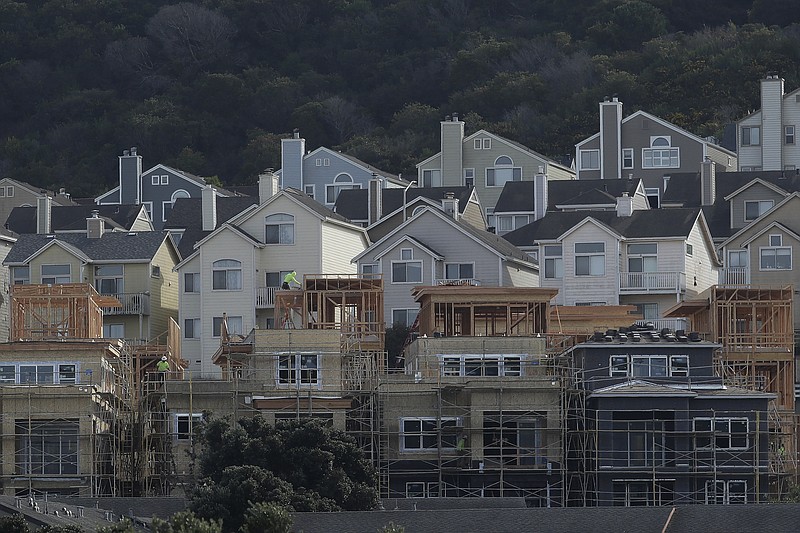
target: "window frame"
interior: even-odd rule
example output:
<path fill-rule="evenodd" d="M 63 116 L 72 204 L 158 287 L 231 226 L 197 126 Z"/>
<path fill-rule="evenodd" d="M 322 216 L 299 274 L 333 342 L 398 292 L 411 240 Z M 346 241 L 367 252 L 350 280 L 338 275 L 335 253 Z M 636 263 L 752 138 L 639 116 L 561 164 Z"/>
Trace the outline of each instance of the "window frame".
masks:
<path fill-rule="evenodd" d="M 243 290 L 243 269 L 241 261 L 234 259 L 227 258 L 217 260 L 212 263 L 212 290 L 217 291 L 239 291 Z M 224 281 L 224 286 L 219 286 L 218 282 Z M 228 265 L 224 265 L 221 263 L 236 263 L 237 265 L 232 264 Z M 218 275 L 224 272 L 224 278 Z"/>
<path fill-rule="evenodd" d="M 634 148 L 622 148 L 622 169 L 634 169 Z"/>
<path fill-rule="evenodd" d="M 489 378 L 510 377 L 523 377 L 528 358 L 525 354 L 504 354 L 436 354 L 438 359 L 441 377 L 485 377 Z"/>
<path fill-rule="evenodd" d="M 201 292 L 201 278 L 199 272 L 185 272 L 183 278 L 184 284 L 184 288 L 183 293 L 196 294 Z"/>
<path fill-rule="evenodd" d="M 689 377 L 691 374 L 691 366 L 690 359 L 687 354 L 610 354 L 609 359 L 608 371 L 610 377 L 635 378 L 656 378 L 679 377 Z M 658 366 L 665 369 L 664 374 L 652 374 L 653 365 L 651 360 L 663 358 L 664 364 Z M 637 374 L 634 365 L 636 359 L 639 363 L 642 369 L 641 363 L 646 359 L 648 372 L 645 374 Z"/>
<path fill-rule="evenodd" d="M 30 265 L 25 265 L 23 266 L 17 266 L 11 267 L 11 277 L 13 285 L 22 285 L 31 284 L 30 273 Z M 25 277 L 18 276 L 18 272 L 22 272 L 23 271 L 27 271 Z"/>
<path fill-rule="evenodd" d="M 201 339 L 201 318 L 185 318 L 183 332 L 184 332 L 183 339 Z"/>
<path fill-rule="evenodd" d="M 204 418 L 202 413 L 175 413 L 174 418 L 174 431 L 173 436 L 174 440 L 183 441 L 191 441 L 195 433 L 194 426 L 202 423 Z M 182 424 L 186 426 L 185 430 L 182 430 Z"/>
<path fill-rule="evenodd" d="M 243 317 L 238 315 L 234 316 L 227 316 L 229 328 L 229 334 L 242 335 L 244 334 Z M 221 325 L 223 318 L 222 316 L 212 317 L 212 338 L 221 338 Z M 238 328 L 230 328 L 232 321 L 235 325 L 238 321 L 239 331 L 233 331 Z"/>
<path fill-rule="evenodd" d="M 741 146 L 760 146 L 762 141 L 761 140 L 761 126 L 757 125 L 745 125 L 747 126 L 742 126 L 740 131 L 741 137 Z M 757 133 L 756 134 L 756 142 L 753 142 L 753 132 Z"/>
<path fill-rule="evenodd" d="M 68 418 L 64 419 L 18 419 L 14 420 L 15 428 L 14 453 L 14 474 L 19 475 L 72 476 L 81 475 L 80 460 L 81 455 L 80 432 L 80 423 L 78 418 Z"/>
<path fill-rule="evenodd" d="M 308 196 L 313 199 L 315 199 L 315 184 L 308 184 L 303 186 L 304 193 Z"/>
<path fill-rule="evenodd" d="M 574 243 L 575 272 L 575 277 L 601 277 L 605 276 L 605 242 L 601 241 L 595 242 L 579 242 Z M 590 245 L 602 245 L 602 251 L 578 251 L 578 246 L 588 246 Z M 602 270 L 598 273 L 593 273 L 597 258 L 602 258 Z M 582 273 L 583 269 L 579 263 L 585 262 L 580 260 L 587 259 L 586 265 L 588 268 L 585 273 Z M 579 267 L 581 270 L 579 273 Z"/>
<path fill-rule="evenodd" d="M 434 184 L 434 178 L 440 186 L 441 184 L 441 169 L 422 169 L 421 172 L 420 179 L 421 181 L 419 186 L 423 188 L 428 188 L 438 186 Z"/>
<path fill-rule="evenodd" d="M 391 260 L 391 284 L 419 284 L 423 282 L 424 278 L 423 268 L 424 264 L 422 260 L 416 260 L 412 259 L 408 260 Z M 412 264 L 419 264 L 419 279 L 416 278 L 409 280 L 409 271 L 408 267 Z M 395 270 L 399 265 L 405 265 L 405 273 L 404 280 L 397 280 L 395 275 L 399 272 Z"/>
<path fill-rule="evenodd" d="M 419 308 L 391 308 L 391 313 L 392 321 L 391 326 L 398 323 L 407 327 L 411 327 L 416 319 L 419 313 Z M 395 319 L 396 313 L 405 313 L 405 321 L 400 321 Z M 409 316 L 413 316 L 413 320 L 409 320 Z"/>
<path fill-rule="evenodd" d="M 745 221 L 752 221 L 756 220 L 760 217 L 765 213 L 774 207 L 774 200 L 745 200 L 744 203 L 744 212 L 743 217 Z M 748 206 L 751 206 L 755 204 L 759 213 L 754 217 L 748 214 Z M 763 206 L 768 206 L 764 210 Z"/>
<path fill-rule="evenodd" d="M 312 352 L 302 352 L 300 353 L 280 353 L 275 355 L 275 366 L 276 370 L 275 379 L 276 386 L 280 388 L 294 387 L 307 388 L 319 388 L 322 384 L 322 371 L 320 354 Z M 304 366 L 306 360 L 310 360 L 313 356 L 314 366 Z"/>
<path fill-rule="evenodd" d="M 795 145 L 795 139 L 796 133 L 794 125 L 784 125 L 784 145 Z"/>
<path fill-rule="evenodd" d="M 280 212 L 264 216 L 265 232 L 265 244 L 276 246 L 291 246 L 295 244 L 296 240 L 295 216 L 289 213 L 284 213 Z M 270 236 L 270 228 L 277 228 L 277 240 Z M 285 233 L 290 227 L 291 233 Z M 285 235 L 291 237 L 287 239 L 283 239 Z"/>
<path fill-rule="evenodd" d="M 124 279 L 125 269 L 123 264 L 109 264 L 107 265 L 95 265 L 94 270 L 94 284 L 95 288 L 99 294 L 112 295 L 118 296 L 119 295 L 124 294 Z M 117 290 L 113 291 L 107 291 L 103 290 L 103 282 L 108 280 L 114 280 L 114 284 Z M 101 274 L 101 269 L 107 269 L 113 267 L 117 267 L 120 269 L 119 274 Z"/>
<path fill-rule="evenodd" d="M 458 436 L 455 431 L 451 432 L 442 431 L 447 427 L 458 427 L 459 417 L 413 416 L 404 416 L 399 419 L 398 437 L 399 441 L 399 452 L 404 453 L 435 453 L 440 450 L 456 451 Z M 415 422 L 419 422 L 419 430 L 415 431 L 413 427 L 407 428 L 407 423 L 411 424 Z M 408 446 L 409 439 L 418 439 L 419 446 Z M 430 442 L 432 437 L 435 442 Z"/>
<path fill-rule="evenodd" d="M 563 252 L 563 244 L 552 244 L 550 245 L 543 245 L 543 249 L 542 252 L 544 260 L 544 279 L 563 279 L 564 275 Z M 552 253 L 548 253 L 548 248 L 558 248 L 558 254 Z M 548 275 L 548 269 L 552 270 L 551 275 Z M 550 250 L 551 252 L 555 252 L 555 250 Z"/>
<path fill-rule="evenodd" d="M 343 172 L 335 175 L 333 182 L 325 185 L 325 205 L 331 206 L 335 204 L 339 194 L 342 190 L 357 189 L 361 189 L 361 184 L 354 181 L 353 177 L 347 173 Z"/>
<path fill-rule="evenodd" d="M 585 150 L 579 150 L 579 160 L 580 170 L 586 170 L 595 171 L 600 170 L 600 149 L 587 149 Z M 585 160 L 584 157 L 588 158 L 588 164 L 585 164 Z"/>
<path fill-rule="evenodd" d="M 445 262 L 443 267 L 444 279 L 451 280 L 471 279 L 475 279 L 475 262 Z M 459 276 L 455 278 L 449 277 L 448 267 L 456 266 L 458 270 Z M 462 276 L 462 271 L 466 266 L 471 272 L 471 276 Z"/>
<path fill-rule="evenodd" d="M 680 168 L 680 147 L 673 146 L 671 142 L 671 136 L 665 136 L 661 135 L 651 137 L 650 142 L 650 146 L 646 148 L 642 148 L 641 160 L 643 169 Z"/>
<path fill-rule="evenodd" d="M 759 247 L 759 271 L 789 271 L 793 270 L 793 246 L 783 246 L 782 234 L 770 234 L 768 237 L 769 246 L 763 246 Z M 788 255 L 788 266 L 779 266 L 779 256 Z M 769 258 L 770 252 L 774 257 L 774 267 L 765 266 L 765 259 Z M 773 243 L 773 237 L 780 238 L 780 245 L 774 245 Z M 789 252 L 787 253 L 780 253 L 782 252 Z"/>
<path fill-rule="evenodd" d="M 493 166 L 485 168 L 485 187 L 504 187 L 506 183 L 513 182 L 522 181 L 522 167 L 515 165 L 513 160 L 510 156 L 504 155 L 499 155 L 495 160 Z M 498 171 L 501 171 L 504 175 L 506 171 L 510 171 L 511 177 L 504 177 L 502 180 L 498 179 Z M 508 163 L 504 163 L 507 158 Z"/>
<path fill-rule="evenodd" d="M 696 450 L 719 450 L 742 451 L 750 449 L 750 421 L 747 417 L 725 416 L 723 417 L 694 417 L 692 426 L 694 435 L 694 445 Z M 734 432 L 732 429 L 732 422 L 745 423 L 745 432 Z M 734 446 L 734 439 L 740 440 L 744 438 L 744 446 Z M 721 425 L 727 424 L 727 430 L 720 431 L 716 428 L 718 423 Z M 698 428 L 698 422 L 702 422 L 705 427 L 708 421 L 707 428 Z M 720 446 L 721 441 L 723 444 L 727 439 L 727 445 Z"/>
<path fill-rule="evenodd" d="M 42 284 L 49 284 L 53 285 L 58 284 L 71 283 L 72 278 L 71 267 L 71 263 L 64 264 L 44 264 L 40 265 L 40 279 Z M 52 274 L 48 274 L 46 278 L 44 271 L 45 267 L 62 267 L 67 265 L 69 272 L 67 276 L 69 278 L 64 282 L 65 275 L 62 273 Z M 52 277 L 53 281 L 44 281 L 47 279 L 51 279 Z M 60 277 L 61 281 L 58 281 Z"/>

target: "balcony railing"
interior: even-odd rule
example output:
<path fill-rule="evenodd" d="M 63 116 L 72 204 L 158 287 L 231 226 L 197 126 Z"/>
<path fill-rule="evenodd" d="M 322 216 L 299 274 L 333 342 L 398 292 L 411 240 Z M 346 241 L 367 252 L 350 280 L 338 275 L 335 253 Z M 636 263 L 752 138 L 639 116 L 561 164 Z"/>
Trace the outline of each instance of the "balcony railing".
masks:
<path fill-rule="evenodd" d="M 481 284 L 480 280 L 473 278 L 461 278 L 457 279 L 436 279 L 435 285 L 446 286 L 480 286 Z"/>
<path fill-rule="evenodd" d="M 620 291 L 627 293 L 660 293 L 664 294 L 684 292 L 686 288 L 685 273 L 681 272 L 620 272 Z"/>
<path fill-rule="evenodd" d="M 661 318 L 659 319 L 649 319 L 637 320 L 635 323 L 640 326 L 648 324 L 652 324 L 655 331 L 660 331 L 665 328 L 669 328 L 672 332 L 681 330 L 688 331 L 688 320 L 685 318 Z"/>
<path fill-rule="evenodd" d="M 150 315 L 150 294 L 146 293 L 121 293 L 119 294 L 113 294 L 105 295 L 115 297 L 122 303 L 121 307 L 104 307 L 103 311 L 105 315 Z"/>
<path fill-rule="evenodd" d="M 281 289 L 278 287 L 257 287 L 256 290 L 255 300 L 257 309 L 270 308 L 274 308 L 275 304 L 275 292 Z"/>
<path fill-rule="evenodd" d="M 724 285 L 746 285 L 750 284 L 750 275 L 749 268 L 745 267 L 731 267 L 727 268 L 724 268 L 719 271 L 719 284 Z"/>

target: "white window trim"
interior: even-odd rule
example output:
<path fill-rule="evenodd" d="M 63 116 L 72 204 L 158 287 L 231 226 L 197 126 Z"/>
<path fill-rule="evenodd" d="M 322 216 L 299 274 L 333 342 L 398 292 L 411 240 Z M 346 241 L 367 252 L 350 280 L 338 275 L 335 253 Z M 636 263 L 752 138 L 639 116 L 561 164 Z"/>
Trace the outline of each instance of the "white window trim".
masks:
<path fill-rule="evenodd" d="M 185 272 L 182 279 L 183 285 L 183 293 L 190 294 L 196 294 L 200 293 L 200 282 L 201 278 L 199 272 Z M 193 289 L 195 290 L 189 291 L 186 290 L 186 276 L 190 274 L 193 278 Z"/>
<path fill-rule="evenodd" d="M 13 185 L 6 187 L 6 197 L 14 197 L 15 195 L 15 189 Z"/>
<path fill-rule="evenodd" d="M 286 353 L 277 353 L 274 358 L 275 364 L 275 383 L 276 387 L 282 389 L 291 388 L 314 389 L 321 389 L 323 384 L 322 373 L 323 372 L 322 363 L 323 359 L 319 353 L 313 352 L 288 352 Z M 301 363 L 303 356 L 316 356 L 315 378 L 313 382 L 303 383 L 301 375 L 302 370 Z M 294 379 L 289 378 L 287 381 L 281 381 L 280 373 L 282 369 L 280 366 L 280 359 L 283 357 L 291 357 L 293 362 L 292 366 L 287 369 L 290 373 L 294 373 Z"/>
<path fill-rule="evenodd" d="M 212 274 L 212 291 L 235 292 L 244 290 L 245 282 L 243 268 L 243 262 L 239 260 L 230 258 L 223 258 L 212 262 L 211 266 Z M 226 288 L 214 288 L 214 273 L 223 271 L 226 272 Z M 231 271 L 239 271 L 239 288 L 228 288 L 228 278 L 227 273 Z M 240 264 L 238 268 L 232 266 L 228 267 L 215 267 L 214 264 L 219 261 L 234 261 Z"/>
<path fill-rule="evenodd" d="M 151 185 L 155 186 L 159 185 L 160 181 L 160 176 L 155 174 L 153 175 L 151 175 Z"/>
<path fill-rule="evenodd" d="M 437 354 L 440 370 L 441 377 L 481 377 L 489 379 L 507 377 L 512 377 L 516 378 L 525 376 L 525 365 L 529 357 L 524 354 Z M 472 361 L 491 362 L 497 362 L 498 376 L 491 376 L 471 374 L 467 374 L 467 363 Z M 506 362 L 509 362 L 509 373 L 506 375 Z M 455 364 L 458 364 L 458 371 L 454 372 L 456 368 Z"/>
<path fill-rule="evenodd" d="M 43 279 L 45 276 L 43 273 L 43 268 L 46 266 L 62 266 L 66 264 L 69 268 L 69 275 L 70 281 L 65 283 L 71 283 L 73 278 L 72 279 L 71 263 L 64 263 L 54 264 L 48 263 L 40 265 L 40 282 L 44 285 Z M 55 282 L 55 284 L 59 284 L 59 282 Z M 57 275 L 52 277 L 58 277 Z M 49 277 L 53 275 L 48 275 Z"/>
<path fill-rule="evenodd" d="M 44 386 L 81 384 L 80 375 L 81 377 L 80 363 L 76 361 L 16 361 L 0 362 L 0 366 L 14 366 L 14 381 L 2 381 L 0 383 L 25 385 L 29 382 L 21 382 L 21 376 L 20 367 L 27 366 L 33 366 L 37 367 L 42 366 L 48 366 L 52 367 L 53 383 L 42 383 L 36 382 L 30 384 Z M 74 371 L 75 375 L 74 380 L 61 381 L 61 377 L 60 366 L 74 365 Z"/>
<path fill-rule="evenodd" d="M 147 202 L 142 202 L 143 207 L 144 206 L 147 213 L 150 218 L 151 221 L 153 221 L 153 217 L 152 213 L 153 209 L 153 202 L 151 201 L 145 201 Z"/>
<path fill-rule="evenodd" d="M 173 425 L 174 433 L 174 440 L 181 440 L 186 441 L 191 440 L 195 424 L 201 423 L 203 419 L 202 413 L 188 413 L 182 412 L 180 413 L 175 413 L 173 420 L 174 426 Z M 181 437 L 179 431 L 179 420 L 184 417 L 188 423 L 189 421 L 189 432 L 185 437 Z"/>
<path fill-rule="evenodd" d="M 201 328 L 202 326 L 200 318 L 185 318 L 182 326 L 184 330 L 184 334 L 183 339 L 188 339 L 188 340 L 201 338 Z M 186 321 L 190 321 L 189 320 L 193 321 L 193 335 L 190 337 L 185 334 L 188 330 L 185 326 Z"/>
<path fill-rule="evenodd" d="M 482 149 L 487 150 L 491 150 L 492 146 L 492 142 L 491 138 L 487 137 L 488 138 L 483 138 L 482 143 Z"/>
<path fill-rule="evenodd" d="M 714 495 L 709 494 L 709 486 L 713 486 L 716 484 L 724 484 L 723 501 L 722 505 L 740 504 L 744 504 L 748 503 L 747 481 L 742 479 L 720 480 L 715 480 L 706 480 L 704 492 L 705 492 L 705 504 L 710 505 L 717 505 L 716 498 L 716 487 L 714 487 Z M 732 483 L 740 483 L 744 485 L 744 494 L 736 494 L 737 501 L 738 500 L 743 497 L 743 501 L 738 501 L 731 503 L 732 497 L 731 499 L 730 484 Z M 711 501 L 710 496 L 714 496 L 714 501 Z"/>
<path fill-rule="evenodd" d="M 598 278 L 606 276 L 606 257 L 605 242 L 599 241 L 601 242 L 587 242 L 575 243 L 573 248 L 574 252 L 574 265 L 575 271 L 574 273 L 575 277 L 579 277 Z M 603 271 L 599 274 L 591 274 L 591 259 L 590 262 L 589 274 L 578 274 L 577 271 L 578 267 L 577 265 L 579 257 L 602 257 L 603 259 Z M 577 252 L 576 250 L 577 244 L 603 244 L 603 252 Z"/>
<path fill-rule="evenodd" d="M 751 221 L 756 220 L 768 211 L 774 207 L 774 200 L 747 200 L 744 202 L 744 206 L 743 219 L 746 221 Z M 758 204 L 759 210 L 759 214 L 754 218 L 748 218 L 747 213 L 747 208 L 748 204 Z M 767 204 L 770 206 L 763 210 L 761 208 L 762 204 Z"/>
<path fill-rule="evenodd" d="M 414 321 L 408 322 L 408 311 L 415 311 L 418 317 L 419 312 L 419 308 L 411 308 L 401 307 L 399 308 L 394 308 L 390 309 L 390 315 L 391 325 L 395 324 L 394 317 L 395 311 L 402 311 L 406 312 L 406 322 L 408 327 L 412 326 Z M 416 321 L 416 316 L 415 319 Z"/>
<path fill-rule="evenodd" d="M 423 283 L 424 279 L 424 271 L 423 273 L 424 264 L 422 260 L 416 260 L 413 259 L 409 260 L 403 260 L 391 261 L 391 283 L 393 284 L 406 285 L 419 284 Z M 397 263 L 419 263 L 420 267 L 420 277 L 419 281 L 394 281 L 394 270 L 393 266 Z"/>
<path fill-rule="evenodd" d="M 578 164 L 581 170 L 600 170 L 600 149 L 588 149 L 586 150 L 580 150 L 579 153 Z M 597 153 L 597 166 L 595 167 L 583 166 L 583 153 L 589 154 L 590 153 Z"/>
<path fill-rule="evenodd" d="M 219 334 L 215 334 L 214 330 L 213 323 L 214 318 L 219 318 L 221 321 L 223 317 L 221 316 L 214 316 L 211 321 L 212 325 L 211 330 L 212 328 L 211 334 L 212 332 L 212 338 L 221 338 L 221 322 L 220 323 L 220 330 Z M 244 329 L 244 325 L 243 316 L 238 315 L 232 316 L 227 316 L 228 322 L 232 319 L 240 319 L 242 323 L 242 331 Z M 243 334 L 243 331 L 240 333 L 232 333 L 235 334 Z"/>
<path fill-rule="evenodd" d="M 312 198 L 315 198 L 315 185 L 313 184 L 306 184 L 308 185 L 304 185 L 304 191 L 306 195 Z"/>
<path fill-rule="evenodd" d="M 789 271 L 793 270 L 793 247 L 789 246 L 763 246 L 759 248 L 759 271 L 767 272 L 782 271 Z M 762 259 L 763 259 L 762 252 L 770 250 L 775 250 L 776 259 L 777 261 L 777 250 L 789 250 L 789 264 L 788 268 L 764 268 Z"/>
<path fill-rule="evenodd" d="M 167 175 L 161 175 L 160 178 L 160 185 L 168 185 L 169 183 L 169 176 Z"/>
<path fill-rule="evenodd" d="M 613 354 L 609 356 L 609 363 L 608 368 L 610 377 L 639 378 L 656 378 L 679 377 L 687 377 L 691 375 L 691 361 L 687 354 Z M 634 358 L 640 359 L 645 358 L 649 359 L 662 358 L 666 358 L 666 372 L 664 376 L 654 376 L 649 374 L 646 376 L 634 376 L 633 363 Z M 615 367 L 612 361 L 619 358 L 625 358 L 626 367 L 624 371 Z M 675 366 L 674 361 L 680 358 L 686 360 L 686 369 L 680 368 Z"/>
<path fill-rule="evenodd" d="M 476 263 L 467 261 L 468 262 L 460 262 L 455 261 L 451 262 L 445 262 L 443 269 L 443 279 L 475 279 L 476 271 Z M 461 265 L 471 265 L 472 269 L 473 276 L 470 278 L 461 278 L 463 277 L 455 278 L 447 278 L 447 265 L 459 265 L 459 270 L 461 269 Z"/>
<path fill-rule="evenodd" d="M 634 152 L 634 148 L 622 148 L 622 169 L 633 169 L 635 165 Z M 629 160 L 630 158 L 630 165 L 625 165 L 626 157 L 626 153 L 630 154 Z"/>
<path fill-rule="evenodd" d="M 754 146 L 759 146 L 762 144 L 761 131 L 761 126 L 757 125 L 744 125 L 739 132 L 741 136 L 741 146 L 745 147 Z M 758 131 L 758 143 L 752 143 L 752 131 L 750 134 L 750 141 L 745 145 L 744 138 L 744 130 L 746 129 L 749 131 L 754 130 Z"/>
<path fill-rule="evenodd" d="M 704 439 L 708 435 L 709 442 L 708 446 L 699 447 L 695 445 L 697 450 L 748 450 L 750 447 L 750 421 L 747 417 L 735 416 L 722 416 L 718 417 L 697 417 L 693 418 L 692 425 L 693 432 L 697 437 L 698 431 L 695 424 L 699 420 L 711 421 L 711 432 L 702 432 Z M 745 422 L 747 429 L 744 435 L 746 439 L 746 445 L 743 447 L 716 447 L 716 436 L 715 421 L 727 421 L 729 425 L 733 421 Z M 729 430 L 727 433 L 720 433 L 723 435 L 728 435 L 729 441 L 732 434 Z"/>
<path fill-rule="evenodd" d="M 264 217 L 264 230 L 265 228 L 264 240 L 265 244 L 271 246 L 294 246 L 297 240 L 296 223 L 296 218 L 293 214 L 280 212 L 282 213 L 272 213 Z M 290 223 L 293 227 L 292 234 L 292 243 L 274 242 L 267 242 L 266 227 L 269 226 L 276 226 L 289 225 Z M 271 222 L 266 219 L 274 215 L 287 215 L 292 217 L 292 221 L 284 220 Z M 279 241 L 280 239 L 280 229 L 279 231 Z"/>
<path fill-rule="evenodd" d="M 794 145 L 796 141 L 796 129 L 794 125 L 784 125 L 784 145 Z M 789 140 L 791 137 L 791 141 Z"/>

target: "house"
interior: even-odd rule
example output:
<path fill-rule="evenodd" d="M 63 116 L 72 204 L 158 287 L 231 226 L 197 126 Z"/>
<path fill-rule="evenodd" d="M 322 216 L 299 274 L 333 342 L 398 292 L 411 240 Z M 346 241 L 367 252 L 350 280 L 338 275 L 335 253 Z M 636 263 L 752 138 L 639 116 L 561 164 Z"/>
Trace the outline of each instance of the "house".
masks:
<path fill-rule="evenodd" d="M 134 232 L 153 231 L 154 227 L 146 210 L 142 205 L 136 204 L 112 205 L 53 205 L 54 199 L 49 196 L 38 196 L 34 206 L 15 207 L 9 215 L 5 223 L 5 228 L 16 234 L 26 234 L 37 233 L 41 234 L 58 233 L 85 233 L 87 218 L 96 216 L 103 220 L 104 231 L 109 232 L 113 231 Z"/>
<path fill-rule="evenodd" d="M 495 207 L 494 213 L 490 218 L 489 225 L 495 228 L 495 233 L 502 235 L 542 218 L 549 211 L 608 210 L 616 210 L 618 197 L 625 193 L 633 200 L 633 209 L 648 209 L 649 205 L 642 179 L 610 180 L 601 182 L 590 180 L 565 180 L 547 181 L 544 175 L 536 174 L 533 181 L 511 182 L 506 183 Z"/>
<path fill-rule="evenodd" d="M 0 342 L 6 342 L 9 338 L 9 302 L 7 298 L 0 299 Z M 0 228 L 0 261 L 4 261 L 16 241 L 16 237 L 12 235 L 6 230 Z M 0 265 L 0 278 L 7 288 L 10 279 L 8 266 Z"/>
<path fill-rule="evenodd" d="M 56 205 L 75 205 L 75 203 L 67 193 L 62 189 L 57 194 L 9 177 L 0 178 L 0 219 L 3 225 L 14 207 L 32 207 L 36 206 L 37 199 L 41 196 L 50 196 Z"/>
<path fill-rule="evenodd" d="M 615 97 L 610 100 L 606 99 L 599 105 L 599 131 L 576 144 L 577 179 L 617 179 L 631 176 L 643 179 L 652 207 L 659 207 L 661 197 L 672 173 L 695 171 L 707 156 L 723 169 L 732 171 L 737 168 L 736 154 L 708 140 L 697 136 L 645 111 L 637 111 L 623 119 L 622 103 Z"/>
<path fill-rule="evenodd" d="M 583 395 L 573 406 L 573 415 L 584 422 L 585 438 L 567 453 L 569 465 L 585 472 L 590 490 L 586 503 L 599 506 L 649 506 L 695 504 L 739 504 L 767 502 L 777 454 L 770 453 L 771 435 L 768 423 L 768 403 L 775 396 L 765 392 L 726 386 L 714 372 L 714 354 L 720 345 L 706 341 L 690 342 L 687 337 L 641 336 L 620 331 L 602 334 L 569 350 Z"/>
<path fill-rule="evenodd" d="M 10 269 L 10 283 L 14 285 L 43 284 L 47 285 L 87 282 L 93 285 L 99 293 L 116 297 L 123 305 L 104 309 L 105 321 L 103 327 L 104 338 L 150 341 L 167 332 L 170 319 L 177 319 L 178 301 L 178 279 L 172 268 L 181 260 L 170 236 L 160 232 L 104 232 L 104 218 L 90 217 L 83 221 L 87 229 L 82 233 L 44 234 L 22 234 L 2 263 Z"/>
<path fill-rule="evenodd" d="M 180 281 L 180 323 L 183 328 L 183 353 L 192 358 L 190 370 L 198 375 L 211 377 L 219 374 L 211 358 L 221 344 L 223 317 L 229 334 L 245 334 L 254 328 L 269 329 L 275 325 L 275 294 L 287 272 L 296 271 L 299 280 L 309 274 L 355 274 L 357 268 L 350 261 L 368 246 L 368 238 L 365 230 L 326 208 L 300 191 L 293 189 L 278 190 L 277 177 L 264 175 L 261 182 L 261 203 L 250 207 L 220 225 L 215 222 L 217 196 L 211 187 L 204 188 L 202 200 L 202 227 L 208 234 L 194 244 L 193 249 L 176 268 Z"/>
<path fill-rule="evenodd" d="M 417 186 L 424 187 L 474 186 L 488 219 L 492 214 L 503 187 L 507 182 L 532 180 L 536 173 L 546 175 L 548 180 L 563 180 L 574 179 L 574 171 L 520 144 L 484 130 L 465 136 L 465 123 L 455 114 L 441 122 L 441 151 L 417 164 Z"/>
<path fill-rule="evenodd" d="M 559 291 L 555 303 L 559 305 L 636 305 L 645 320 L 662 320 L 665 309 L 683 299 L 695 295 L 717 282 L 719 263 L 703 213 L 699 208 L 683 209 L 633 209 L 632 198 L 623 193 L 617 200 L 617 211 L 574 211 L 552 212 L 543 218 L 505 235 L 508 241 L 529 253 L 536 253 L 539 261 L 541 286 L 555 288 Z M 661 321 L 662 326 L 683 329 L 678 323 Z"/>
<path fill-rule="evenodd" d="M 300 190 L 318 202 L 332 209 L 340 191 L 350 189 L 366 189 L 371 179 L 379 179 L 384 188 L 405 188 L 409 182 L 389 173 L 373 167 L 366 163 L 346 154 L 324 147 L 320 147 L 306 154 L 306 140 L 300 137 L 299 132 L 295 130 L 292 137 L 281 140 L 281 168 L 274 173 L 280 178 L 280 187 Z"/>
<path fill-rule="evenodd" d="M 382 274 L 384 281 L 386 326 L 397 324 L 410 325 L 415 321 L 418 309 L 410 290 L 417 285 L 479 285 L 483 287 L 533 287 L 538 285 L 538 268 L 528 256 L 502 238 L 455 219 L 454 212 L 448 214 L 437 208 L 426 207 L 353 258 L 358 264 L 359 272 L 365 275 Z"/>
<path fill-rule="evenodd" d="M 486 223 L 481 205 L 474 187 L 435 187 L 381 188 L 379 184 L 372 180 L 368 189 L 345 190 L 339 194 L 334 210 L 339 214 L 366 227 L 373 241 L 380 238 L 426 206 L 437 207 L 445 211 L 456 211 L 459 219 L 479 229 L 486 229 Z"/>
<path fill-rule="evenodd" d="M 162 229 L 170 214 L 172 207 L 177 199 L 199 197 L 206 182 L 204 178 L 161 164 L 156 165 L 147 170 L 142 171 L 142 156 L 138 154 L 137 148 L 133 147 L 119 155 L 119 185 L 94 199 L 98 205 L 135 204 L 144 206 L 156 229 Z M 223 189 L 217 189 L 217 194 L 224 196 L 233 196 L 233 194 Z"/>
<path fill-rule="evenodd" d="M 785 94 L 784 79 L 773 73 L 769 73 L 760 83 L 760 96 L 761 108 L 737 121 L 737 132 L 738 169 L 742 171 L 769 171 L 794 170 L 800 168 L 800 149 L 796 140 L 797 128 L 800 123 L 800 88 Z"/>

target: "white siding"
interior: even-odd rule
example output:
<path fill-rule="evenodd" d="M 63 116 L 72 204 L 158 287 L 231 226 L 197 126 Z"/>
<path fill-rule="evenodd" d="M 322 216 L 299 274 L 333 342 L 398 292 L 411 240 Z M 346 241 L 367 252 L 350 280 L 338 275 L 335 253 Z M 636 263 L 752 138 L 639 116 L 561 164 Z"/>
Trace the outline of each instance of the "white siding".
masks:
<path fill-rule="evenodd" d="M 573 305 L 577 302 L 604 302 L 608 305 L 617 305 L 619 301 L 619 275 L 620 269 L 618 240 L 606 231 L 591 223 L 587 223 L 567 236 L 563 243 L 564 280 L 563 287 L 565 305 Z M 605 274 L 601 276 L 575 276 L 575 243 L 603 242 L 605 246 Z"/>
<path fill-rule="evenodd" d="M 337 274 L 358 273 L 357 265 L 351 262 L 354 257 L 366 249 L 366 241 L 363 233 L 354 228 L 349 228 L 329 223 L 323 223 L 321 227 L 322 236 L 321 245 L 321 272 L 327 274 Z"/>
<path fill-rule="evenodd" d="M 708 246 L 708 240 L 704 237 L 704 233 L 699 223 L 696 223 L 689 235 L 686 242 L 692 246 L 692 256 L 686 255 L 684 249 L 686 280 L 686 298 L 690 299 L 712 286 L 718 283 L 719 269 L 716 265 L 716 251 Z M 685 243 L 681 243 L 685 247 Z"/>

